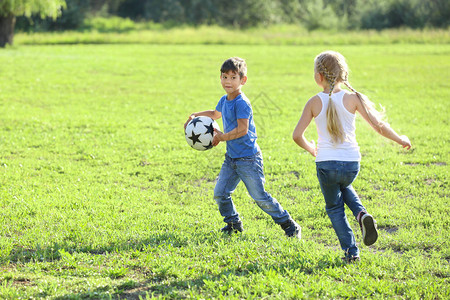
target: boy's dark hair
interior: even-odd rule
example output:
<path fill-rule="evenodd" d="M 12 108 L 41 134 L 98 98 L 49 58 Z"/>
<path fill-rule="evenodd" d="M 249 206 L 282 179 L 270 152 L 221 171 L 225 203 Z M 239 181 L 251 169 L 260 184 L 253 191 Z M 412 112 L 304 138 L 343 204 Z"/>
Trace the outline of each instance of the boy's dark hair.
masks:
<path fill-rule="evenodd" d="M 243 78 L 247 73 L 247 66 L 245 60 L 241 58 L 237 57 L 233 57 L 228 59 L 222 64 L 220 71 L 222 73 L 226 73 L 230 71 L 232 71 L 237 74 L 239 74 L 240 78 Z"/>

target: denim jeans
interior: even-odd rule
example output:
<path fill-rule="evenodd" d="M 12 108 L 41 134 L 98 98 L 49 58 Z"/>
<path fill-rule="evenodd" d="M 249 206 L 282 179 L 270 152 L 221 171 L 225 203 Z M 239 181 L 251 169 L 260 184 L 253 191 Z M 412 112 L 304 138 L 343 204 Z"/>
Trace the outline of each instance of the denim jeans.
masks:
<path fill-rule="evenodd" d="M 344 203 L 348 206 L 356 218 L 359 212 L 366 211 L 351 184 L 356 178 L 359 172 L 360 168 L 359 162 L 331 161 L 316 162 L 317 175 L 326 204 L 326 211 L 339 240 L 342 249 L 346 252 L 346 256 L 350 257 L 359 255 L 359 250 L 356 244 L 355 237 L 346 217 Z"/>
<path fill-rule="evenodd" d="M 235 222 L 240 220 L 238 212 L 237 212 L 231 196 L 240 181 L 243 181 L 250 195 L 255 201 L 258 206 L 265 212 L 270 215 L 275 222 L 279 224 L 286 222 L 290 217 L 287 211 L 283 209 L 276 199 L 271 196 L 264 188 L 265 180 L 263 169 L 263 158 L 259 151 L 256 155 L 240 158 L 232 158 L 225 154 L 225 159 L 220 172 L 214 191 L 214 198 L 218 206 L 220 214 L 224 217 L 224 223 Z"/>

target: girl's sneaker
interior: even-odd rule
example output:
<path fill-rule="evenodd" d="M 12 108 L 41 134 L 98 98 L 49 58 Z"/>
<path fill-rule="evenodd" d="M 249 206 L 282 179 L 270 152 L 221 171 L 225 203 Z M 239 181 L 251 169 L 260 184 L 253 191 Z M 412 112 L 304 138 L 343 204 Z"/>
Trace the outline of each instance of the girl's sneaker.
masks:
<path fill-rule="evenodd" d="M 366 212 L 361 212 L 359 216 L 359 220 L 358 220 L 362 231 L 363 241 L 365 245 L 369 246 L 373 244 L 377 241 L 378 235 L 376 222 L 373 217 L 373 216 L 369 214 Z"/>

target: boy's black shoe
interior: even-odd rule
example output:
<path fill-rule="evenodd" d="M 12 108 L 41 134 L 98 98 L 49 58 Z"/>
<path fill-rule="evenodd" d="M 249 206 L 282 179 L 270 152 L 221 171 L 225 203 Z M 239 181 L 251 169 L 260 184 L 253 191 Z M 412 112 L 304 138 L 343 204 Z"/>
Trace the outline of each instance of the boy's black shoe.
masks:
<path fill-rule="evenodd" d="M 243 226 L 241 221 L 236 221 L 238 222 L 233 222 L 227 223 L 227 226 L 223 227 L 220 231 L 224 233 L 230 234 L 240 232 L 244 231 L 243 230 Z"/>
<path fill-rule="evenodd" d="M 299 239 L 301 239 L 301 228 L 294 220 L 290 219 L 284 223 L 281 223 L 280 225 L 285 232 L 286 236 L 291 237 L 296 237 Z"/>
<path fill-rule="evenodd" d="M 363 241 L 365 245 L 369 246 L 373 244 L 377 241 L 378 235 L 376 222 L 373 217 L 373 216 L 365 212 L 361 212 L 363 213 L 359 216 L 359 223 L 362 231 Z"/>
<path fill-rule="evenodd" d="M 351 256 L 347 257 L 343 257 L 342 260 L 343 262 L 348 264 L 351 263 L 355 263 L 360 262 L 360 257 L 358 256 Z"/>

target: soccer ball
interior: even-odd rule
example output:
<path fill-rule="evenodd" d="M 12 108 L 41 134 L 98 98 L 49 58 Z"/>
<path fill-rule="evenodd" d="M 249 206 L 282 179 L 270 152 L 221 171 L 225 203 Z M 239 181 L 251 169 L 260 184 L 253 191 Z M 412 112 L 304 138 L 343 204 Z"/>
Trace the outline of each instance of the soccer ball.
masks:
<path fill-rule="evenodd" d="M 203 116 L 199 116 L 191 120 L 186 127 L 185 132 L 185 137 L 188 144 L 193 148 L 197 150 L 204 151 L 212 148 L 213 147 L 212 143 L 214 134 L 214 129 L 220 130 L 218 124 L 211 118 Z"/>

